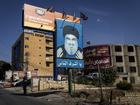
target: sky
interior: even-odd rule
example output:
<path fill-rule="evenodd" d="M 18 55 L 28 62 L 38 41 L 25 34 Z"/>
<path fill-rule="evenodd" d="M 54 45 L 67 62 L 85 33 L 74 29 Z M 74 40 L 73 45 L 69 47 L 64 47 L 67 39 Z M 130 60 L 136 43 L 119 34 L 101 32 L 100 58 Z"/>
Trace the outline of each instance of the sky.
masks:
<path fill-rule="evenodd" d="M 23 30 L 22 25 L 22 12 L 23 4 L 25 3 L 44 8 L 53 7 L 54 7 L 56 11 L 60 12 L 64 11 L 68 14 L 72 15 L 75 13 L 76 16 L 79 17 L 79 13 L 81 12 L 85 13 L 88 17 L 88 20 L 82 22 L 83 26 L 83 32 L 84 46 L 86 46 L 86 42 L 89 41 L 91 42 L 91 45 L 104 44 L 140 44 L 140 0 L 0 0 L 0 60 L 5 60 L 3 61 L 11 62 L 11 48 L 14 43 L 18 37 L 19 37 Z"/>

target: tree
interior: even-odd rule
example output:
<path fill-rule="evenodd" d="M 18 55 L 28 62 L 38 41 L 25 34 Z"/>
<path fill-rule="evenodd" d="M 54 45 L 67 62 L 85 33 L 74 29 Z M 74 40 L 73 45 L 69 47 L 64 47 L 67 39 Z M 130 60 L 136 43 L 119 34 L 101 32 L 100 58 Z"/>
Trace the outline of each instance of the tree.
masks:
<path fill-rule="evenodd" d="M 10 68 L 11 70 L 11 65 L 8 63 L 4 61 L 0 61 L 0 80 L 4 80 L 5 78 L 5 71 L 9 70 Z"/>
<path fill-rule="evenodd" d="M 116 72 L 115 68 L 112 67 L 110 68 L 101 69 L 101 76 L 102 84 L 107 85 L 105 86 L 111 85 L 115 82 L 116 78 Z"/>

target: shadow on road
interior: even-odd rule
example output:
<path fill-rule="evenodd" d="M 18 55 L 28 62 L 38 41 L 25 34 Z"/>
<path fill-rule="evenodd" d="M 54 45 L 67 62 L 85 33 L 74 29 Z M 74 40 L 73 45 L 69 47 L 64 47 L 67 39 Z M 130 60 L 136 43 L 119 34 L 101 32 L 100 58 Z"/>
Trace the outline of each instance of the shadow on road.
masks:
<path fill-rule="evenodd" d="M 48 95 L 53 94 L 59 93 L 61 91 L 54 91 L 50 92 L 42 92 L 30 93 L 25 94 L 21 93 L 12 93 L 12 95 L 15 95 L 26 96 L 39 97 Z"/>

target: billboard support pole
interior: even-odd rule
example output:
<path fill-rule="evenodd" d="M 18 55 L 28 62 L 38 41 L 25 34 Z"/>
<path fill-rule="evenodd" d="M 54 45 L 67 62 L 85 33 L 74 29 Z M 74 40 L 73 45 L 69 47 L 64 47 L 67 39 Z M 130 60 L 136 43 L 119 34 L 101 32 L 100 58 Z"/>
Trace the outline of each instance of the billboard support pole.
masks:
<path fill-rule="evenodd" d="M 71 97 L 72 94 L 72 69 L 67 69 L 68 71 L 68 92 Z"/>

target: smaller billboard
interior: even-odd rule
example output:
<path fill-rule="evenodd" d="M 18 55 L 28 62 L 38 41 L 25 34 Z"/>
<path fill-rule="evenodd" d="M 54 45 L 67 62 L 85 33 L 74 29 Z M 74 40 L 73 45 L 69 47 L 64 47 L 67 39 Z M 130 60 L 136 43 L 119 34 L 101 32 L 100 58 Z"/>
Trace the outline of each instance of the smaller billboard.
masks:
<path fill-rule="evenodd" d="M 42 8 L 34 6 L 28 4 L 24 4 L 23 19 L 23 27 L 28 27 L 38 29 L 44 30 L 55 31 L 55 19 L 60 19 L 64 20 L 64 19 L 64 17 L 68 17 L 65 20 L 68 21 L 79 23 L 80 23 L 80 18 L 77 18 L 76 16 L 76 18 L 72 16 L 64 14 L 65 13 L 61 13 L 54 11 L 52 12 L 50 11 L 46 8 Z M 63 15 L 67 15 L 65 16 Z"/>
<path fill-rule="evenodd" d="M 97 46 L 91 46 L 84 48 L 84 56 L 85 54 L 84 58 L 85 68 L 88 69 L 93 69 L 97 68 L 98 64 L 99 64 L 101 68 L 107 67 L 111 66 L 111 60 L 110 53 L 110 49 L 108 45 L 99 45 Z"/>

